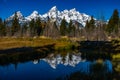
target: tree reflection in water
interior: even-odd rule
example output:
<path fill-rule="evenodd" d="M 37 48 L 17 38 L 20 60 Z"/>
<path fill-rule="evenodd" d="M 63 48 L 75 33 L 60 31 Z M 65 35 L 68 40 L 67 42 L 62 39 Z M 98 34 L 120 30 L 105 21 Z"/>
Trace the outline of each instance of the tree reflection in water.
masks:
<path fill-rule="evenodd" d="M 93 62 L 89 62 L 91 63 L 87 65 L 89 66 L 86 67 L 86 71 L 81 70 L 74 72 L 68 76 L 68 74 L 65 78 L 64 76 L 64 80 L 108 80 L 113 80 L 114 76 L 113 78 L 112 66 L 111 62 L 108 60 L 104 61 L 100 60 L 97 60 Z M 63 79 L 58 78 L 57 80 L 63 80 Z"/>
<path fill-rule="evenodd" d="M 34 64 L 38 64 L 42 61 L 49 64 L 53 70 L 57 71 L 57 66 L 59 65 L 66 66 L 61 68 L 67 68 L 72 70 L 69 71 L 65 73 L 69 73 L 70 74 L 65 74 L 55 79 L 60 80 L 91 80 L 112 80 L 116 78 L 116 80 L 118 79 L 118 75 L 117 72 L 116 74 L 112 65 L 111 58 L 109 54 L 105 54 L 105 56 L 101 53 L 100 55 L 95 52 L 96 53 L 92 52 L 87 53 L 81 52 L 83 53 L 77 52 L 55 52 L 47 51 L 48 52 L 39 53 L 35 53 L 19 54 L 12 54 L 0 55 L 0 66 L 7 66 L 11 64 L 14 64 L 16 70 L 19 63 L 23 63 L 31 61 L 33 61 Z M 55 75 L 59 75 L 60 74 L 59 72 Z M 72 66 L 69 68 L 67 67 Z M 58 67 L 60 68 L 62 67 Z M 48 76 L 47 74 L 46 76 Z M 63 71 L 64 73 L 64 70 Z"/>

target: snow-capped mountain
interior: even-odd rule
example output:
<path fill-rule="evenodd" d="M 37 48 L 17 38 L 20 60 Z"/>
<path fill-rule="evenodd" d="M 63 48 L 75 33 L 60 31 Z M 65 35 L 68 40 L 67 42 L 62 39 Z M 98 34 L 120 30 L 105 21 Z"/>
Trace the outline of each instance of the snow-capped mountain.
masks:
<path fill-rule="evenodd" d="M 33 13 L 26 17 L 24 18 L 28 21 L 31 21 L 32 19 L 36 19 L 40 17 L 41 19 L 41 15 L 36 11 L 33 11 Z"/>
<path fill-rule="evenodd" d="M 26 20 L 25 18 L 20 11 L 18 11 L 16 12 L 17 18 L 19 21 L 19 23 L 23 23 L 27 21 Z M 6 20 L 9 22 L 10 22 L 14 19 L 15 15 L 15 13 Z"/>
<path fill-rule="evenodd" d="M 62 19 L 66 18 L 65 19 L 69 24 L 70 20 L 75 21 L 76 21 L 84 26 L 85 26 L 87 20 L 90 20 L 92 18 L 90 16 L 83 13 L 82 15 L 80 12 L 76 11 L 76 9 L 75 8 L 70 10 L 64 10 L 60 12 L 60 10 L 59 12 L 56 6 L 55 6 L 51 8 L 47 14 L 46 12 L 43 16 L 42 14 L 42 19 L 46 19 L 48 17 L 54 20 L 55 22 L 55 20 L 60 23 Z"/>
<path fill-rule="evenodd" d="M 44 19 L 48 18 L 48 17 L 54 21 L 58 19 L 60 14 L 60 10 L 59 12 L 56 6 L 53 7 L 49 10 L 50 11 L 42 15 L 42 19 Z"/>
<path fill-rule="evenodd" d="M 68 11 L 69 10 L 66 10 L 62 11 L 60 15 L 60 19 L 61 17 L 63 19 L 64 17 L 69 24 L 70 20 L 76 21 L 80 23 L 84 26 L 85 26 L 87 20 L 90 20 L 92 18 L 88 15 L 79 13 L 78 10 L 77 12 L 75 8 Z"/>
<path fill-rule="evenodd" d="M 70 20 L 75 21 L 83 25 L 84 27 L 85 25 L 87 20 L 90 20 L 92 18 L 88 15 L 83 13 L 80 13 L 78 10 L 77 12 L 75 8 L 74 8 L 70 10 L 66 10 L 68 9 L 61 11 L 59 11 L 55 5 L 54 7 L 53 7 L 46 13 L 42 15 L 40 15 L 37 11 L 33 11 L 33 13 L 26 17 L 23 17 L 22 13 L 19 11 L 17 13 L 18 18 L 21 24 L 22 23 L 27 22 L 32 20 L 33 19 L 41 18 L 44 22 L 45 21 L 49 18 L 54 21 L 57 21 L 59 24 L 62 20 L 62 19 L 66 18 L 65 19 L 69 24 Z M 15 14 L 14 14 L 8 18 L 7 21 L 12 20 L 13 20 Z"/>
<path fill-rule="evenodd" d="M 75 54 L 77 55 L 73 54 L 68 54 L 64 57 L 59 54 L 55 56 L 53 53 L 53 55 L 47 58 L 40 59 L 41 62 L 41 60 L 46 62 L 54 69 L 56 69 L 57 65 L 62 64 L 65 66 L 70 66 L 74 67 L 81 62 L 84 62 L 86 60 L 82 60 L 81 55 L 82 54 Z M 34 60 L 33 63 L 36 64 L 40 61 Z"/>
<path fill-rule="evenodd" d="M 21 12 L 19 11 L 17 11 L 16 14 L 18 19 L 20 20 L 24 19 L 24 18 Z M 8 20 L 12 20 L 14 18 L 15 14 L 15 13 L 7 19 Z"/>

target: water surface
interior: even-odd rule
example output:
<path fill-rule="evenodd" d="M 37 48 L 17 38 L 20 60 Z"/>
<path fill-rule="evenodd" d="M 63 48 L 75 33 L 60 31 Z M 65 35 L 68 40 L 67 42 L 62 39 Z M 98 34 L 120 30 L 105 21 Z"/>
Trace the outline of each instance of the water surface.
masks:
<path fill-rule="evenodd" d="M 8 63 L 6 65 L 2 63 L 1 62 L 0 69 L 0 80 L 57 80 L 55 79 L 61 80 L 70 79 L 73 74 L 77 72 L 82 73 L 84 77 L 85 76 L 93 78 L 93 75 L 98 74 L 98 79 L 100 75 L 101 76 L 105 76 L 106 80 L 109 80 L 107 76 L 110 74 L 110 76 L 113 72 L 113 67 L 111 61 L 107 59 L 103 60 L 99 59 L 95 60 L 87 60 L 86 58 L 82 58 L 81 55 L 81 53 L 72 53 L 60 54 L 52 53 L 50 54 L 49 54 L 45 57 L 35 59 L 24 61 L 18 61 L 12 62 L 14 61 L 9 61 L 9 59 L 8 58 Z M 82 78 L 81 76 L 81 80 L 84 80 Z M 5 62 L 7 61 L 2 61 Z M 95 79 L 97 79 L 96 77 Z"/>

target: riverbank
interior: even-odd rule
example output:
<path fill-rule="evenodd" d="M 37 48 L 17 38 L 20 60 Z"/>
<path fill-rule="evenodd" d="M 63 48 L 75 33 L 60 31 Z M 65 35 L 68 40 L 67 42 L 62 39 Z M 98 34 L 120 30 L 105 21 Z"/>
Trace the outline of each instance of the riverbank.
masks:
<path fill-rule="evenodd" d="M 24 49 L 28 48 L 27 49 L 42 47 L 49 45 L 54 45 L 53 49 L 56 50 L 68 50 L 76 48 L 80 47 L 78 48 L 80 49 L 92 49 L 105 51 L 109 52 L 118 51 L 119 53 L 120 49 L 120 41 L 119 39 L 115 40 L 107 41 L 83 41 L 77 42 L 69 38 L 65 38 L 55 39 L 40 37 L 28 38 L 19 38 L 8 37 L 4 38 L 0 38 L 0 50 L 7 50 L 11 49 L 11 50 L 16 48 L 19 49 L 26 48 Z"/>
<path fill-rule="evenodd" d="M 63 49 L 67 50 L 65 49 L 70 49 L 75 47 L 79 45 L 75 42 L 70 42 L 72 41 L 66 38 L 57 39 L 45 38 L 0 38 L 0 50 L 12 49 L 15 48 L 30 47 L 41 47 L 54 44 L 54 49 L 57 50 L 65 50 Z"/>

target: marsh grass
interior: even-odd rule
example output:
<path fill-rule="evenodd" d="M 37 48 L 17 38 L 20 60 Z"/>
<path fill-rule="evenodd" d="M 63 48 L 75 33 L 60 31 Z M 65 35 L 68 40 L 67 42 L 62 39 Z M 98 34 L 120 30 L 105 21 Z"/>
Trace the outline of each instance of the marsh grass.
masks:
<path fill-rule="evenodd" d="M 27 47 L 35 47 L 42 46 L 46 45 L 55 44 L 55 50 L 59 50 L 58 49 L 63 50 L 66 49 L 64 50 L 69 49 L 70 49 L 78 45 L 76 44 L 78 43 L 72 42 L 68 39 L 63 39 L 65 38 L 60 39 L 56 39 L 46 38 L 42 38 L 36 37 L 38 38 L 0 38 L 0 50 L 8 49 L 12 48 Z"/>

